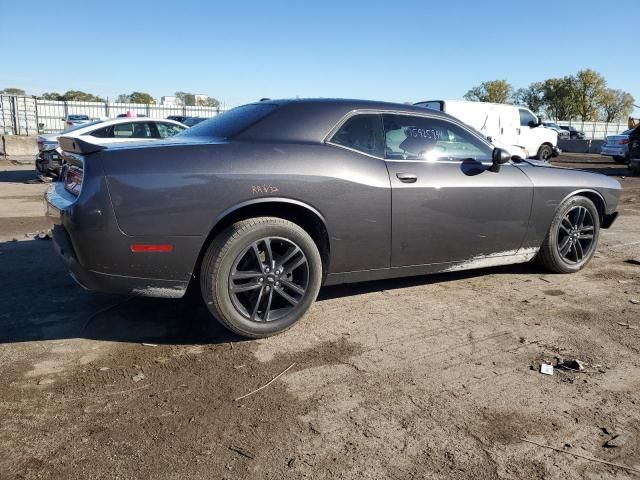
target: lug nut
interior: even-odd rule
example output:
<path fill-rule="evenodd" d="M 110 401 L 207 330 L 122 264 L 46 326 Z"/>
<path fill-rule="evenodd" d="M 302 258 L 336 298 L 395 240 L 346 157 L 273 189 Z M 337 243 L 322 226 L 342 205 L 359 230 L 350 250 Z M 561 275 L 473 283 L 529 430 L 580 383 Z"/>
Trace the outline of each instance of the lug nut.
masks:
<path fill-rule="evenodd" d="M 269 273 L 270 271 L 269 267 L 266 267 L 265 270 L 266 273 Z"/>
<path fill-rule="evenodd" d="M 263 283 L 264 281 L 264 280 L 262 277 L 258 279 L 259 283 Z"/>

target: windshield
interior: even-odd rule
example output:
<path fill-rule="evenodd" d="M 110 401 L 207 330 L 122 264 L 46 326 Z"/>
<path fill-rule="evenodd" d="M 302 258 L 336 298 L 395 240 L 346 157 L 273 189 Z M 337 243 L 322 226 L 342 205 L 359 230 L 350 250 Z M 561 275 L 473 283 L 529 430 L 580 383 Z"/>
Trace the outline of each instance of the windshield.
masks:
<path fill-rule="evenodd" d="M 231 138 L 257 122 L 261 120 L 278 108 L 276 104 L 266 103 L 268 104 L 250 104 L 241 106 L 228 111 L 205 121 L 201 122 L 180 134 L 183 136 L 198 136 L 224 138 Z"/>
<path fill-rule="evenodd" d="M 69 115 L 67 120 L 74 121 L 89 120 L 89 117 L 86 115 Z"/>

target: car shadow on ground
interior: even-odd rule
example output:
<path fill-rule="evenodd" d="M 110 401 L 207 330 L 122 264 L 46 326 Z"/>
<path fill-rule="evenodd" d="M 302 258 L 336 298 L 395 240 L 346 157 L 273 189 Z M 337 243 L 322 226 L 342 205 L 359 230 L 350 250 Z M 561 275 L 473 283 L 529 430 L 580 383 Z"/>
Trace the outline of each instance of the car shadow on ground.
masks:
<path fill-rule="evenodd" d="M 33 240 L 17 242 L 0 243 L 0 264 L 4 267 L 0 281 L 0 344 L 20 342 L 80 338 L 118 342 L 168 344 L 212 344 L 245 340 L 229 332 L 212 318 L 202 303 L 182 299 L 178 300 L 119 296 L 86 291 L 81 288 L 70 278 L 61 262 L 57 259 L 48 240 Z M 488 273 L 541 273 L 534 265 L 515 265 L 489 269 L 325 287 L 320 291 L 319 302 L 338 298 L 441 282 L 453 281 Z"/>

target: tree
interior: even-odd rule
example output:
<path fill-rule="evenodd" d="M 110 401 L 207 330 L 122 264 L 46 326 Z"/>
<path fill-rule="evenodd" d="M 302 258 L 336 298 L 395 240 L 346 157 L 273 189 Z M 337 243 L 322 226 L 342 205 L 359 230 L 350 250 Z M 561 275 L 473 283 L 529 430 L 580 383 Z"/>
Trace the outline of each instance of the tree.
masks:
<path fill-rule="evenodd" d="M 62 95 L 62 100 L 69 101 L 99 102 L 105 102 L 105 100 L 95 95 L 81 91 L 69 90 Z"/>
<path fill-rule="evenodd" d="M 126 94 L 121 94 L 116 98 L 115 103 L 130 103 L 130 96 Z"/>
<path fill-rule="evenodd" d="M 525 88 L 521 88 L 515 91 L 513 95 L 513 102 L 518 105 L 522 105 L 526 106 L 535 113 L 539 113 L 545 105 L 543 86 L 543 82 L 535 82 Z"/>
<path fill-rule="evenodd" d="M 475 87 L 469 90 L 464 96 L 465 99 L 472 101 L 476 101 L 496 103 L 509 103 L 512 96 L 513 88 L 506 80 L 491 80 L 493 81 L 482 82 L 481 85 Z"/>
<path fill-rule="evenodd" d="M 198 99 L 198 103 L 197 101 L 198 106 L 202 106 L 218 108 L 220 105 L 220 101 L 215 98 L 207 96 L 205 99 Z"/>
<path fill-rule="evenodd" d="M 573 97 L 574 87 L 574 77 L 566 76 L 562 78 L 553 78 L 545 80 L 541 85 L 542 95 L 544 106 L 549 117 L 556 120 L 569 120 L 575 117 L 576 111 Z"/>
<path fill-rule="evenodd" d="M 585 69 L 578 72 L 574 78 L 572 91 L 576 114 L 584 121 L 593 121 L 598 120 L 599 108 L 602 103 L 602 97 L 605 91 L 606 85 L 606 81 L 602 75 L 590 69 Z"/>
<path fill-rule="evenodd" d="M 187 106 L 195 106 L 195 95 L 191 93 L 178 91 L 179 92 L 175 92 L 175 95 L 179 101 L 180 104 Z"/>
<path fill-rule="evenodd" d="M 25 90 L 18 88 L 12 87 L 8 87 L 10 88 L 5 88 L 4 90 L 0 91 L 0 94 L 12 95 L 21 96 L 25 96 L 26 94 Z"/>
<path fill-rule="evenodd" d="M 129 96 L 129 102 L 137 104 L 155 104 L 156 102 L 154 98 L 148 93 L 133 91 Z"/>
<path fill-rule="evenodd" d="M 603 121 L 612 122 L 621 120 L 631 115 L 634 105 L 634 97 L 629 93 L 621 90 L 609 89 L 605 89 L 600 99 L 600 106 L 602 111 L 601 118 Z"/>
<path fill-rule="evenodd" d="M 59 101 L 64 100 L 64 99 L 61 94 L 60 94 L 56 92 L 46 92 L 41 95 L 40 98 L 47 100 L 52 100 Z"/>

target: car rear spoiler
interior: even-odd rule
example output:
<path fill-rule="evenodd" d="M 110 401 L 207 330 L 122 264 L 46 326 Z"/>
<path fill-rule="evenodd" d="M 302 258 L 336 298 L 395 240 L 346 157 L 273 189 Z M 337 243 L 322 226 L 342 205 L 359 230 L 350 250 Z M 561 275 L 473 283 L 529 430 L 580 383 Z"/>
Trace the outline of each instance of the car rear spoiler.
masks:
<path fill-rule="evenodd" d="M 80 138 L 76 137 L 71 137 L 61 136 L 58 141 L 60 145 L 61 150 L 71 153 L 83 154 L 83 155 L 105 150 L 107 147 L 103 145 L 94 144 Z"/>

